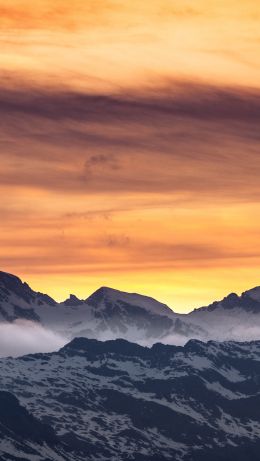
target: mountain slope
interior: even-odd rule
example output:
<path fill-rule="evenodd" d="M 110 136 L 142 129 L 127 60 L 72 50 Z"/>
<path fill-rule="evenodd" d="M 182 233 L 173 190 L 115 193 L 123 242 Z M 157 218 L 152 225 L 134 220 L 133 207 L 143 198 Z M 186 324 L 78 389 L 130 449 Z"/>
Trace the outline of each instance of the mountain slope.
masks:
<path fill-rule="evenodd" d="M 23 460 L 30 461 L 68 461 L 73 458 L 68 458 L 66 454 L 66 447 L 61 443 L 51 427 L 42 423 L 29 413 L 25 407 L 21 406 L 17 398 L 8 392 L 0 391 L 0 461 L 19 461 Z"/>
<path fill-rule="evenodd" d="M 252 340 L 260 338 L 260 286 L 246 291 L 239 296 L 235 293 L 231 293 L 222 300 L 214 302 L 209 306 L 196 309 L 186 316 L 187 320 L 203 328 L 208 333 L 203 339 L 234 340 Z"/>
<path fill-rule="evenodd" d="M 0 322 L 14 322 L 21 319 L 38 323 L 45 327 L 62 335 L 68 340 L 76 336 L 83 336 L 101 339 L 111 339 L 121 337 L 131 340 L 147 343 L 152 343 L 161 339 L 165 336 L 174 334 L 183 343 L 188 337 L 197 336 L 201 332 L 201 328 L 185 321 L 184 317 L 178 316 L 167 306 L 151 298 L 133 293 L 133 294 L 122 292 L 106 287 L 102 287 L 85 300 L 80 300 L 73 295 L 62 303 L 58 303 L 48 296 L 34 291 L 25 283 L 15 276 L 1 272 L 0 277 Z"/>
<path fill-rule="evenodd" d="M 240 309 L 246 311 L 250 313 L 259 314 L 260 312 L 260 287 L 256 287 L 248 291 L 243 292 L 240 297 L 236 293 L 232 293 L 227 296 L 221 301 L 217 301 L 206 307 L 198 308 L 200 309 L 195 310 L 196 313 L 204 311 L 211 312 L 221 308 L 226 311 L 234 309 Z"/>
<path fill-rule="evenodd" d="M 67 448 L 65 452 L 73 460 L 106 460 L 119 461 L 127 459 L 139 461 L 149 460 L 160 461 L 170 460 L 187 461 L 219 460 L 256 461 L 259 454 L 260 418 L 258 409 L 260 402 L 260 342 L 241 343 L 229 342 L 225 343 L 190 341 L 183 347 L 169 346 L 157 344 L 150 348 L 120 340 L 101 342 L 84 338 L 77 338 L 56 353 L 30 355 L 15 359 L 0 359 L 1 372 L 0 381 L 1 390 L 12 390 L 29 412 L 38 419 L 54 428 L 59 445 Z M 2 451 L 6 440 L 5 434 L 0 447 Z"/>
<path fill-rule="evenodd" d="M 119 305 L 125 305 L 135 306 L 144 309 L 148 312 L 153 313 L 159 315 L 164 315 L 168 316 L 172 319 L 174 312 L 166 305 L 161 303 L 150 297 L 149 297 L 134 293 L 128 293 L 106 287 L 101 287 L 86 300 L 87 304 L 89 304 L 95 307 L 100 310 L 109 307 Z"/>
<path fill-rule="evenodd" d="M 151 345 L 158 341 L 167 343 L 184 345 L 187 340 L 194 338 L 204 340 L 251 340 L 260 338 L 260 286 L 244 292 L 240 297 L 233 292 L 221 301 L 217 301 L 208 306 L 197 309 L 188 314 L 176 314 L 167 306 L 149 297 L 133 293 L 127 293 L 106 287 L 102 287 L 85 300 L 81 300 L 72 295 L 62 303 L 58 303 L 48 296 L 34 291 L 17 277 L 0 271 L 0 324 L 11 323 L 19 321 L 29 321 L 42 326 L 58 335 L 64 343 L 75 337 L 80 336 L 102 340 L 122 338 L 145 345 Z"/>
<path fill-rule="evenodd" d="M 35 306 L 39 306 L 47 303 L 54 306 L 56 302 L 46 295 L 34 292 L 29 286 L 28 284 L 24 283 L 17 277 L 11 274 L 8 274 L 4 272 L 0 272 L 0 321 L 12 322 L 21 318 L 38 322 L 41 320 L 35 311 Z"/>

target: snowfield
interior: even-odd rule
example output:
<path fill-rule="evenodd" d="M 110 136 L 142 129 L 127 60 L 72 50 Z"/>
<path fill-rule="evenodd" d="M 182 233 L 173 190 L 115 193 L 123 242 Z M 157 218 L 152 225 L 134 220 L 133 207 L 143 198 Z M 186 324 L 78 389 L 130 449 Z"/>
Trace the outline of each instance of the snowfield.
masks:
<path fill-rule="evenodd" d="M 155 344 L 151 349 L 122 340 L 102 342 L 93 339 L 77 338 L 55 353 L 29 355 L 18 358 L 0 359 L 1 375 L 0 383 L 2 394 L 8 392 L 11 399 L 16 397 L 20 403 L 20 410 L 9 410 L 15 421 L 21 409 L 27 413 L 28 424 L 39 428 L 31 441 L 30 432 L 21 438 L 19 434 L 20 425 L 7 430 L 14 422 L 5 420 L 0 409 L 0 458 L 6 461 L 22 459 L 35 460 L 118 460 L 196 460 L 253 460 L 259 458 L 246 458 L 245 453 L 256 452 L 260 433 L 259 393 L 260 373 L 260 342 L 237 343 L 233 342 L 220 343 L 212 341 L 205 343 L 195 340 L 190 341 L 183 347 Z"/>

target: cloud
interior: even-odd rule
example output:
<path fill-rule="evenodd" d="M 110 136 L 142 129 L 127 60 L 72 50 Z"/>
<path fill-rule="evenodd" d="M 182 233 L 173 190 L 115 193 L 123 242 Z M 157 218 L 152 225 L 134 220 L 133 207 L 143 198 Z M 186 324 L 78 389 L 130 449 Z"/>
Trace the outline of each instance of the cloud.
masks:
<path fill-rule="evenodd" d="M 78 274 L 96 274 L 95 285 L 109 273 L 118 273 L 110 282 L 119 285 L 124 273 L 132 271 L 125 288 L 132 286 L 135 270 L 142 268 L 149 272 L 146 279 L 150 281 L 153 267 L 158 279 L 162 270 L 183 265 L 182 280 L 188 268 L 211 266 L 237 266 L 237 272 L 248 267 L 247 282 L 252 279 L 258 264 L 260 177 L 259 134 L 259 64 L 257 16 L 259 8 L 255 0 L 234 2 L 175 0 L 126 1 L 120 0 L 36 0 L 29 2 L 22 0 L 0 0 L 0 22 L 2 33 L 0 93 L 0 118 L 1 218 L 0 241 L 2 267 L 31 276 L 38 273 L 45 274 L 45 285 L 54 287 L 53 277 L 49 279 L 48 274 L 62 275 L 55 283 L 63 283 L 63 293 L 67 285 L 62 274 L 74 274 L 74 283 L 78 285 Z M 210 279 L 212 284 L 229 283 L 231 277 L 219 273 Z M 167 273 L 169 287 L 180 282 Z M 245 274 L 241 272 L 241 283 L 246 283 Z"/>
<path fill-rule="evenodd" d="M 161 339 L 161 342 L 165 344 L 184 345 L 191 339 L 197 339 L 205 342 L 208 341 L 235 341 L 239 342 L 259 340 L 260 334 L 260 327 L 258 319 L 254 315 L 250 320 L 250 316 L 245 320 L 242 313 L 236 313 L 236 318 L 223 315 L 222 319 L 219 317 L 215 324 L 213 319 L 209 320 L 208 323 L 203 324 L 202 321 L 200 325 L 205 332 L 205 334 L 202 333 L 185 335 L 179 335 L 175 333 L 167 335 Z"/>
<path fill-rule="evenodd" d="M 141 120 L 150 119 L 152 115 L 178 116 L 195 117 L 200 119 L 221 120 L 225 119 L 243 121 L 252 121 L 260 119 L 260 91 L 256 89 L 251 89 L 235 87 L 227 87 L 187 82 L 183 82 L 176 80 L 166 79 L 162 82 L 158 81 L 156 85 L 141 88 L 137 91 L 131 90 L 113 94 L 90 94 L 62 89 L 59 92 L 57 88 L 46 90 L 37 86 L 20 88 L 19 90 L 12 88 L 2 87 L 0 91 L 1 111 L 13 116 L 21 114 L 57 120 L 66 120 L 103 121 L 108 123 L 112 120 L 122 121 Z"/>
<path fill-rule="evenodd" d="M 74 0 L 73 5 L 67 0 L 36 0 L 29 5 L 25 0 L 13 0 L 11 5 L 2 0 L 0 0 L 0 21 L 1 27 L 5 29 L 26 30 L 42 29 L 51 30 L 65 30 L 72 31 L 76 29 L 80 29 L 87 25 L 93 26 L 104 24 L 106 17 L 107 21 L 111 15 L 111 10 L 113 10 L 113 1 L 109 0 L 99 0 L 99 2 L 92 0 L 82 1 L 84 0 Z"/>
<path fill-rule="evenodd" d="M 98 154 L 98 153 L 93 155 L 93 154 L 88 156 L 87 160 L 85 162 L 82 176 L 82 180 L 88 180 L 90 175 L 93 176 L 100 169 L 103 173 L 105 168 L 105 170 L 118 170 L 120 169 L 120 165 L 119 158 L 115 157 L 112 153 L 110 154 Z"/>
<path fill-rule="evenodd" d="M 160 342 L 164 344 L 183 346 L 190 340 L 195 339 L 205 342 L 210 341 L 217 341 L 221 342 L 226 341 L 235 341 L 239 342 L 250 341 L 258 341 L 260 336 L 260 327 L 252 325 L 248 327 L 235 327 L 231 332 L 227 329 L 226 329 L 222 321 L 221 326 L 221 332 L 219 326 L 217 330 L 210 330 L 209 326 L 209 334 L 205 335 L 196 334 L 184 335 L 180 335 L 176 333 L 170 334 L 160 339 Z M 144 342 L 144 345 L 150 345 Z"/>
<path fill-rule="evenodd" d="M 55 351 L 62 347 L 69 340 L 63 337 L 58 334 L 39 325 L 31 321 L 17 320 L 16 322 L 8 324 L 2 323 L 0 325 L 0 357 L 13 356 L 20 356 L 25 354 L 41 352 L 50 352 Z"/>
<path fill-rule="evenodd" d="M 258 180 L 260 169 L 259 149 L 260 95 L 259 91 L 215 87 L 207 85 L 181 84 L 177 82 L 166 82 L 165 86 L 114 95 L 101 94 L 97 95 L 59 91 L 46 92 L 30 88 L 17 91 L 4 89 L 0 93 L 0 114 L 3 121 L 1 131 L 1 161 L 3 172 L 2 185 L 20 186 L 78 194 L 130 192 L 163 193 L 182 193 L 186 201 L 186 195 L 222 198 L 241 200 L 247 199 L 258 200 L 260 194 Z"/>
<path fill-rule="evenodd" d="M 96 286 L 100 286 L 100 278 L 117 287 L 124 276 L 126 289 L 144 273 L 147 281 L 155 274 L 158 280 L 164 278 L 170 286 L 180 283 L 176 273 L 183 281 L 192 272 L 204 271 L 203 279 L 216 272 L 216 277 L 204 283 L 208 288 L 224 278 L 227 286 L 231 272 L 247 270 L 246 278 L 241 274 L 242 283 L 248 285 L 259 264 L 259 210 L 260 188 L 259 126 L 260 108 L 258 91 L 165 81 L 162 85 L 125 92 L 94 95 L 54 88 L 48 91 L 35 87 L 21 87 L 15 90 L 3 86 L 0 92 L 0 127 L 1 194 L 9 200 L 2 200 L 0 207 L 1 222 L 0 239 L 2 268 L 37 278 L 43 277 L 47 287 L 55 282 L 50 281 L 50 274 L 59 278 L 57 283 L 71 276 L 76 287 L 86 276 Z M 154 291 L 154 280 L 148 289 Z M 63 294 L 68 285 L 66 281 L 62 289 Z M 195 298 L 188 302 L 200 304 Z"/>
<path fill-rule="evenodd" d="M 152 20 L 168 21 L 171 17 L 186 18 L 194 18 L 204 13 L 201 7 L 196 9 L 188 5 L 183 5 L 183 2 L 178 5 L 178 2 L 173 6 L 169 0 L 150 0 L 148 4 L 139 2 L 134 0 L 129 4 L 123 1 L 105 0 L 74 0 L 73 4 L 68 0 L 36 0 L 30 5 L 24 0 L 13 0 L 11 6 L 2 0 L 0 0 L 0 23 L 2 28 L 11 29 L 29 29 L 63 30 L 72 31 L 79 30 L 86 26 L 94 28 L 100 26 L 107 27 L 112 24 L 115 26 L 135 24 L 137 15 L 142 17 L 148 22 Z"/>

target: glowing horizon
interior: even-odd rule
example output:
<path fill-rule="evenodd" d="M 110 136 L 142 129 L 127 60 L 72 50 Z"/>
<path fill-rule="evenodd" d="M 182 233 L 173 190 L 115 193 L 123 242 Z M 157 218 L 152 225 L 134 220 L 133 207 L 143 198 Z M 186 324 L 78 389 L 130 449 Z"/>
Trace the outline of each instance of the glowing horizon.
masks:
<path fill-rule="evenodd" d="M 240 293 L 259 284 L 260 252 L 260 185 L 259 125 L 260 113 L 260 37 L 259 32 L 260 4 L 255 0 L 226 1 L 158 0 L 124 2 L 120 0 L 77 0 L 72 4 L 67 0 L 14 0 L 11 6 L 0 0 L 1 50 L 0 103 L 1 129 L 1 219 L 0 235 L 1 269 L 19 276 L 34 288 L 62 301 L 71 292 L 85 298 L 102 285 L 148 295 L 164 302 L 177 311 L 185 312 L 207 304 L 233 291 Z"/>

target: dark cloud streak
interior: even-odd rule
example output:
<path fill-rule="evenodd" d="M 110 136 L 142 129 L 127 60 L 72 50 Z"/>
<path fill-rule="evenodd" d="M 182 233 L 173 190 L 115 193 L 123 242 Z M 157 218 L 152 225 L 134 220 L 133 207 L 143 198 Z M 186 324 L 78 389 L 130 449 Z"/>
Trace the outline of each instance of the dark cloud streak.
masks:
<path fill-rule="evenodd" d="M 217 120 L 229 119 L 239 121 L 256 121 L 260 119 L 260 90 L 248 90 L 240 88 L 223 88 L 212 86 L 170 82 L 165 86 L 160 86 L 152 90 L 143 90 L 136 94 L 131 93 L 114 95 L 93 95 L 84 93 L 65 91 L 46 91 L 33 88 L 25 88 L 17 91 L 5 88 L 0 89 L 0 110 L 2 114 L 32 116 L 46 118 L 50 120 L 102 121 L 115 120 L 125 121 L 139 120 L 140 116 L 149 120 L 153 115 L 178 116 L 190 117 L 198 119 Z"/>
<path fill-rule="evenodd" d="M 180 193 L 209 198 L 234 200 L 258 200 L 260 196 L 259 178 L 260 170 L 259 142 L 260 102 L 260 92 L 256 91 L 169 82 L 165 85 L 152 90 L 144 89 L 135 94 L 93 95 L 61 91 L 42 91 L 30 88 L 13 91 L 4 87 L 0 90 L 1 148 L 2 186 L 17 185 L 71 193 L 138 192 Z"/>

